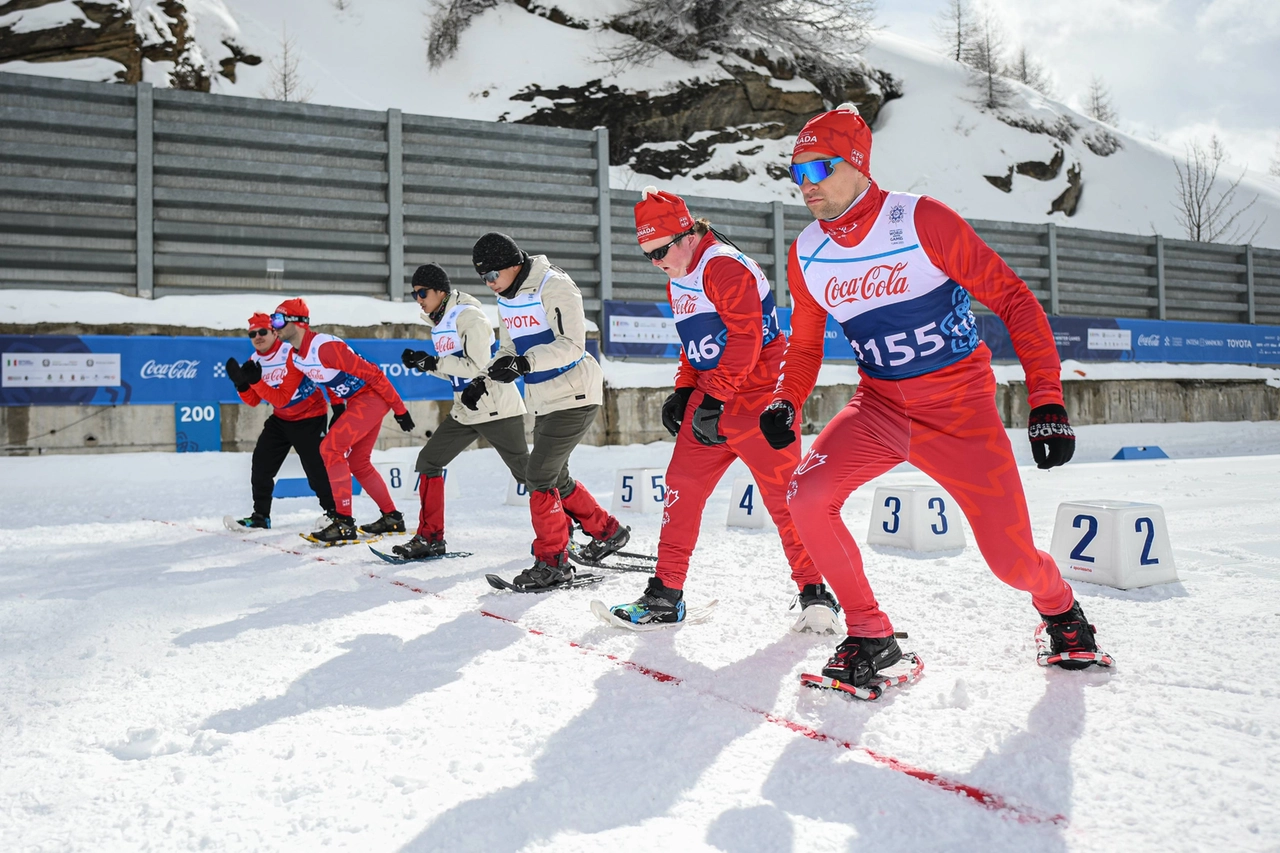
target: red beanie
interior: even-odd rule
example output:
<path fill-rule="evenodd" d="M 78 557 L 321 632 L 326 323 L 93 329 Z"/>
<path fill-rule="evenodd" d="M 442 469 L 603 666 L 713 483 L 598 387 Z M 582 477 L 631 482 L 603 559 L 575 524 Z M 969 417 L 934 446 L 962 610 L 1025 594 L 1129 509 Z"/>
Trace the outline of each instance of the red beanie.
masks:
<path fill-rule="evenodd" d="M 301 321 L 294 321 L 301 325 L 309 325 L 310 313 L 308 306 L 302 298 L 291 298 L 283 302 L 276 308 L 276 312 L 289 316 L 295 316 L 305 318 Z"/>
<path fill-rule="evenodd" d="M 654 186 L 647 186 L 642 193 L 642 199 L 635 207 L 635 219 L 638 243 L 643 243 L 665 237 L 673 237 L 693 229 L 694 221 L 683 199 L 677 195 L 657 190 Z"/>
<path fill-rule="evenodd" d="M 799 134 L 793 148 L 793 163 L 796 156 L 805 153 L 813 153 L 842 158 L 857 170 L 870 177 L 871 132 L 853 104 L 845 103 L 835 109 L 821 114 L 808 121 Z"/>
<path fill-rule="evenodd" d="M 269 314 L 263 313 L 255 313 L 249 318 L 248 325 L 249 330 L 266 329 L 272 328 Z"/>

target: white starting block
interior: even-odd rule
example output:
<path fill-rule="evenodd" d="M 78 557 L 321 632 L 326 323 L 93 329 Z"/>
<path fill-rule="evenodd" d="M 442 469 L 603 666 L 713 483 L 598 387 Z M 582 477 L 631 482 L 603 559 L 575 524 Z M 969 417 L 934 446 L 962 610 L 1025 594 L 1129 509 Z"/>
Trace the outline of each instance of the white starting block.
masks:
<path fill-rule="evenodd" d="M 618 469 L 616 476 L 613 503 L 613 511 L 626 510 L 645 513 L 657 513 L 662 511 L 666 498 L 665 472 L 657 469 Z"/>
<path fill-rule="evenodd" d="M 509 481 L 505 504 L 513 506 L 529 506 L 529 491 L 525 485 L 517 481 L 513 476 L 509 476 Z"/>
<path fill-rule="evenodd" d="M 892 546 L 918 552 L 932 552 L 962 549 L 966 543 L 960 519 L 961 513 L 959 507 L 945 491 L 934 484 L 876 487 L 867 541 L 871 544 Z"/>
<path fill-rule="evenodd" d="M 412 506 L 417 506 L 419 501 L 419 485 L 420 475 L 409 465 L 398 463 L 375 463 L 374 468 L 382 477 L 387 486 L 392 497 L 398 504 L 403 501 L 410 502 Z M 445 473 L 445 498 L 451 499 L 460 497 L 460 490 L 456 483 L 449 479 L 446 468 Z"/>
<path fill-rule="evenodd" d="M 766 507 L 760 497 L 759 490 L 753 479 L 749 477 L 739 477 L 734 480 L 732 488 L 726 523 L 728 527 L 765 528 L 770 520 Z"/>
<path fill-rule="evenodd" d="M 1178 580 L 1162 507 L 1155 504 L 1113 500 L 1089 500 L 1059 504 L 1050 551 L 1064 577 L 1124 589 L 1130 589 Z"/>

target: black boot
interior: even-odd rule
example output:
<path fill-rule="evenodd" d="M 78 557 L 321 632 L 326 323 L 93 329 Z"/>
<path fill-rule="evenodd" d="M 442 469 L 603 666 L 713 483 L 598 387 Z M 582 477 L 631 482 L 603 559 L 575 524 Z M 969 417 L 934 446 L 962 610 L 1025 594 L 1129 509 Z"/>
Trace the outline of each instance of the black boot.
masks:
<path fill-rule="evenodd" d="M 371 523 L 360 526 L 359 530 L 367 534 L 378 535 L 390 533 L 406 533 L 405 523 L 402 514 L 398 511 L 393 510 L 382 514 L 380 518 Z"/>
<path fill-rule="evenodd" d="M 334 519 L 327 527 L 312 534 L 311 538 L 315 541 L 328 545 L 339 544 L 358 541 L 359 536 L 352 516 L 335 515 Z"/>
<path fill-rule="evenodd" d="M 238 519 L 235 520 L 235 524 L 242 528 L 253 529 L 271 529 L 271 523 L 270 518 L 254 511 L 250 517 Z"/>
<path fill-rule="evenodd" d="M 902 653 L 893 635 L 880 638 L 870 638 L 848 637 L 840 644 L 821 672 L 824 676 L 858 687 L 868 685 L 879 671 L 893 665 L 901 659 Z"/>
<path fill-rule="evenodd" d="M 566 585 L 574 579 L 574 570 L 565 552 L 550 560 L 538 559 L 532 567 L 523 571 L 512 580 L 512 585 L 525 589 L 544 589 Z"/>
<path fill-rule="evenodd" d="M 1110 666 L 1112 662 L 1110 657 L 1099 651 L 1094 635 L 1095 629 L 1086 619 L 1077 600 L 1069 611 L 1056 615 L 1040 614 L 1044 620 L 1043 626 L 1037 633 L 1037 643 L 1042 648 L 1039 656 L 1041 665 L 1055 665 L 1063 669 L 1078 670 L 1094 665 Z M 1046 634 L 1049 640 L 1048 649 L 1044 648 L 1043 638 Z"/>
<path fill-rule="evenodd" d="M 593 538 L 591 542 L 582 547 L 576 554 L 582 562 L 597 563 L 625 547 L 630 539 L 630 527 L 618 524 L 614 532 L 602 539 Z"/>
<path fill-rule="evenodd" d="M 428 557 L 443 556 L 447 551 L 446 541 L 442 538 L 430 538 L 417 534 L 406 543 L 393 546 L 390 550 L 395 554 L 406 559 L 422 559 Z"/>
<path fill-rule="evenodd" d="M 614 607 L 610 610 L 614 616 L 638 625 L 656 623 L 678 623 L 684 620 L 686 609 L 683 599 L 683 590 L 667 588 L 656 575 L 650 578 L 644 594 L 635 602 Z"/>
<path fill-rule="evenodd" d="M 792 606 L 797 603 L 803 608 L 800 617 L 792 627 L 792 631 L 835 634 L 841 632 L 841 628 L 838 617 L 841 608 L 833 595 L 823 583 L 804 585 Z"/>

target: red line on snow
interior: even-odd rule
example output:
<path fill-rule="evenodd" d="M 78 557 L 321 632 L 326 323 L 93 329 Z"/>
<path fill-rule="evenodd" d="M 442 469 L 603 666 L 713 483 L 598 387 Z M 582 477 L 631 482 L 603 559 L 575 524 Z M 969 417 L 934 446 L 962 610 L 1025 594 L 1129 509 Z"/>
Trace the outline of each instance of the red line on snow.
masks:
<path fill-rule="evenodd" d="M 1011 816 L 1021 823 L 1066 825 L 1067 819 L 1062 814 L 1046 815 L 1012 803 L 997 795 L 968 784 L 949 779 L 931 771 L 921 769 L 863 746 L 837 738 L 785 717 L 746 705 L 689 685 L 696 692 L 736 706 L 814 741 L 828 743 L 866 756 L 877 763 L 935 787 L 962 795 L 991 810 Z M 571 647 L 585 653 L 604 658 L 626 669 L 646 676 L 658 682 L 677 685 L 685 684 L 683 679 L 571 640 L 563 640 Z M 345 565 L 335 560 L 253 539 L 236 537 L 238 541 L 335 565 Z M 411 592 L 447 601 L 443 596 L 393 578 L 387 578 L 365 570 L 366 577 L 382 580 Z M 555 639 L 561 639 L 538 629 L 522 625 L 518 621 L 484 610 L 479 610 L 483 616 L 514 625 L 534 635 Z M 203 533 L 222 535 L 219 531 L 210 531 L 194 525 L 158 519 L 143 519 L 174 527 L 185 527 Z"/>
<path fill-rule="evenodd" d="M 1012 817 L 1021 823 L 1066 825 L 1067 819 L 1062 814 L 1046 815 L 1010 802 L 999 796 L 972 785 L 949 779 L 936 773 L 918 768 L 892 757 L 851 742 L 845 741 L 779 715 L 736 702 L 711 692 L 688 685 L 698 693 L 732 704 L 759 716 L 768 721 L 815 741 L 828 743 L 850 751 L 861 753 L 877 763 L 930 785 L 964 796 L 989 809 Z M 683 679 L 571 640 L 565 640 L 568 645 L 583 652 L 604 658 L 626 669 L 645 675 L 658 682 L 677 685 L 685 684 Z M 525 626 L 515 620 L 481 609 L 482 615 L 523 628 L 530 634 L 558 639 L 543 631 Z"/>

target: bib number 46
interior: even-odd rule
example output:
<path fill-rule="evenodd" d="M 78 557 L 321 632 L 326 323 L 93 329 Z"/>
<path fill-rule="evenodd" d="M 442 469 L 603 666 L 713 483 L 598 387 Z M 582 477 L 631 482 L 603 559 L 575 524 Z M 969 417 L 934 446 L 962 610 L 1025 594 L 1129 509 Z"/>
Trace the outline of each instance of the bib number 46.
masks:
<path fill-rule="evenodd" d="M 694 363 L 713 360 L 719 356 L 722 349 L 713 336 L 708 334 L 699 341 L 689 340 L 686 349 L 686 354 L 689 361 Z"/>

